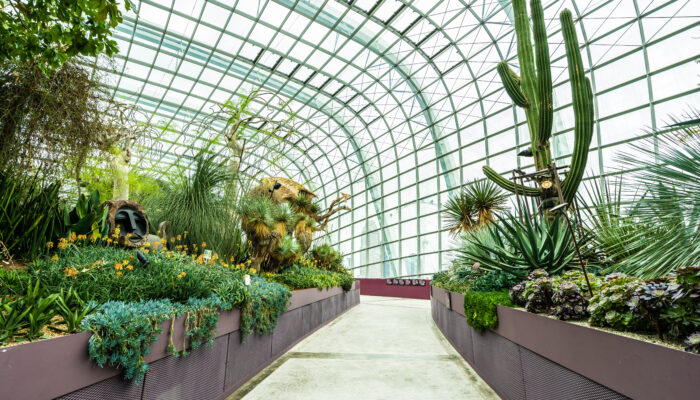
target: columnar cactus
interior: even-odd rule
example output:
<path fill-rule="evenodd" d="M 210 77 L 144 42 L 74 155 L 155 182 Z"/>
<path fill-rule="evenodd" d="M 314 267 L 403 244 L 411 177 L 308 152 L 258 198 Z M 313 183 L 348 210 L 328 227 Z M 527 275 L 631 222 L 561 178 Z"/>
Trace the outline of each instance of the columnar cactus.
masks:
<path fill-rule="evenodd" d="M 499 63 L 497 69 L 507 93 L 516 105 L 524 108 L 531 140 L 531 149 L 537 171 L 547 168 L 552 162 L 550 146 L 553 118 L 551 66 L 541 0 L 531 0 L 535 55 L 534 58 L 529 22 L 525 0 L 512 0 L 521 76 L 512 71 L 505 61 Z M 572 201 L 583 176 L 593 131 L 594 114 L 590 81 L 585 76 L 575 28 L 571 12 L 566 9 L 561 12 L 560 17 L 565 45 L 570 80 L 573 94 L 573 105 L 575 117 L 575 142 L 569 174 L 562 184 L 562 192 L 565 203 Z M 518 188 L 519 194 L 529 196 L 540 196 L 543 200 L 555 197 L 554 186 L 540 183 L 539 188 Z M 483 171 L 487 177 L 506 190 L 515 192 L 514 183 L 485 165 Z M 556 205 L 556 201 L 546 201 L 545 207 L 549 208 Z"/>

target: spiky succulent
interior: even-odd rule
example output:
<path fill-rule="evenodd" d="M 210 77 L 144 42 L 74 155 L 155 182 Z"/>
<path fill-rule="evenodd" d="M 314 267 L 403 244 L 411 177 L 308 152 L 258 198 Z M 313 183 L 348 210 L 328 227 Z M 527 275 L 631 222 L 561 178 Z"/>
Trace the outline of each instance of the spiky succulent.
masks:
<path fill-rule="evenodd" d="M 565 281 L 560 284 L 558 289 L 552 296 L 552 315 L 553 315 L 562 320 L 577 319 L 581 319 L 587 316 L 587 308 L 588 302 L 578 286 L 574 282 Z"/>

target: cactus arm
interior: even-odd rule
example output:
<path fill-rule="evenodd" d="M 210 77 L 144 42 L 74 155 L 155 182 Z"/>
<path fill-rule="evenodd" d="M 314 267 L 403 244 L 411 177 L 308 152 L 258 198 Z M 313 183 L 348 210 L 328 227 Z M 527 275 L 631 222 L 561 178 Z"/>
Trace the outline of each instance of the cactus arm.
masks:
<path fill-rule="evenodd" d="M 506 92 L 517 106 L 525 108 L 529 107 L 529 104 L 520 87 L 520 79 L 517 75 L 508 65 L 505 61 L 501 61 L 497 66 L 497 71 L 504 85 Z"/>
<path fill-rule="evenodd" d="M 588 155 L 588 150 L 592 139 L 594 118 L 591 83 L 585 75 L 574 23 L 571 12 L 566 9 L 560 13 L 560 17 L 565 44 L 569 74 L 572 90 L 572 96 L 575 120 L 574 136 L 575 140 L 570 171 L 562 186 L 562 194 L 566 203 L 572 201 L 583 176 Z"/>
<path fill-rule="evenodd" d="M 537 70 L 538 106 L 539 117 L 538 122 L 538 141 L 549 150 L 548 142 L 551 136 L 553 117 L 552 90 L 551 65 L 547 40 L 548 40 L 544 19 L 544 15 L 542 7 L 541 0 L 531 0 L 531 6 Z M 552 161 L 548 150 L 546 160 L 541 161 L 546 165 Z"/>
<path fill-rule="evenodd" d="M 532 143 L 536 143 L 538 136 L 538 97 L 536 91 L 536 73 L 534 63 L 529 19 L 525 0 L 512 0 L 515 23 L 515 29 L 517 41 L 517 50 L 521 76 L 521 87 L 524 94 L 529 103 L 529 107 L 525 109 Z"/>
<path fill-rule="evenodd" d="M 515 193 L 515 183 L 505 178 L 491 168 L 487 166 L 483 166 L 482 169 L 485 175 L 492 181 L 497 185 L 504 189 L 513 193 Z M 535 188 L 518 186 L 518 193 L 522 195 L 533 197 L 541 195 L 540 191 Z"/>

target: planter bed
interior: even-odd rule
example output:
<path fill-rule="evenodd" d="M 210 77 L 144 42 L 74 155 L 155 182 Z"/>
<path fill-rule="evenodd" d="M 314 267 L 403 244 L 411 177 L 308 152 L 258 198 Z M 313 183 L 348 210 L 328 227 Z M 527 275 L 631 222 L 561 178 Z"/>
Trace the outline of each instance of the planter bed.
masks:
<path fill-rule="evenodd" d="M 499 322 L 498 328 L 480 333 L 466 323 L 463 305 L 464 295 L 431 286 L 431 312 L 436 325 L 477 373 L 504 399 L 651 399 L 696 399 L 700 390 L 700 356 L 663 346 L 502 306 L 497 307 Z"/>
<path fill-rule="evenodd" d="M 314 331 L 359 303 L 359 282 L 355 282 L 351 290 L 345 293 L 339 286 L 322 291 L 315 288 L 294 291 L 287 311 L 279 317 L 277 326 L 272 334 L 263 336 L 252 334 L 242 344 L 239 330 L 240 310 L 222 311 L 216 328 L 217 332 L 211 347 L 204 345 L 182 358 L 175 358 L 166 351 L 171 321 L 163 321 L 163 331 L 151 346 L 151 353 L 146 357 L 149 367 L 143 381 L 137 385 L 122 379 L 120 370 L 109 367 L 100 368 L 88 357 L 88 341 L 91 333 L 86 332 L 0 349 L 0 400 L 45 399 L 145 399 L 162 398 L 223 399 L 295 344 Z M 180 351 L 184 338 L 184 317 L 175 321 L 173 340 Z"/>

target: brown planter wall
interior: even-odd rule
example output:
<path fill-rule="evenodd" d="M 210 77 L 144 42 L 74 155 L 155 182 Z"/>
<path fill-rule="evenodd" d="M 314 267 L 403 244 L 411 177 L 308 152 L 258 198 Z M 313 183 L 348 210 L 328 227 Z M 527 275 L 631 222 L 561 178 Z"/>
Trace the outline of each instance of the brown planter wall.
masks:
<path fill-rule="evenodd" d="M 668 400 L 697 399 L 700 392 L 700 356 L 602 331 L 557 320 L 507 307 L 498 306 L 499 327 L 495 330 L 479 333 L 466 323 L 463 306 L 464 296 L 431 286 L 431 312 L 436 325 L 465 359 L 488 384 L 504 399 L 639 399 Z"/>
<path fill-rule="evenodd" d="M 166 351 L 170 321 L 163 322 L 163 331 L 156 342 L 151 345 L 151 352 L 146 358 L 149 368 L 143 381 L 138 385 L 123 380 L 120 371 L 109 367 L 99 368 L 88 357 L 88 333 L 82 333 L 0 349 L 0 400 L 77 399 L 149 399 L 162 398 L 223 399 L 305 337 L 336 317 L 359 303 L 360 285 L 357 281 L 348 293 L 337 287 L 326 290 L 308 289 L 293 292 L 289 309 L 281 316 L 273 333 L 265 336 L 249 335 L 242 344 L 239 330 L 240 310 L 224 312 L 220 315 L 213 346 L 202 346 L 183 358 L 173 358 Z M 176 319 L 173 340 L 178 350 L 182 347 L 184 331 L 184 318 Z"/>

